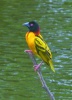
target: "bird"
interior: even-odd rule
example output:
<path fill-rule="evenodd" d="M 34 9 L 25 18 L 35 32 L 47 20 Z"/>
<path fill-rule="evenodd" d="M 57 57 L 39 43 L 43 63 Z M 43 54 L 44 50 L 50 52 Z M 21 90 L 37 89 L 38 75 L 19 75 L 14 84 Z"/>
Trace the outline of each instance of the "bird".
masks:
<path fill-rule="evenodd" d="M 40 32 L 40 28 L 39 24 L 35 21 L 29 21 L 31 22 L 27 22 L 23 23 L 23 26 L 26 26 L 28 28 L 28 32 L 26 32 L 25 39 L 26 37 L 26 41 L 30 50 L 27 50 L 27 52 L 31 52 L 35 55 L 37 55 L 37 57 L 41 58 L 43 62 L 44 62 L 49 66 L 50 66 L 51 69 L 54 73 L 55 71 L 52 60 L 52 54 L 50 49 L 48 45 L 43 38 Z M 42 64 L 42 61 L 41 63 L 35 66 L 35 71 L 37 71 Z"/>

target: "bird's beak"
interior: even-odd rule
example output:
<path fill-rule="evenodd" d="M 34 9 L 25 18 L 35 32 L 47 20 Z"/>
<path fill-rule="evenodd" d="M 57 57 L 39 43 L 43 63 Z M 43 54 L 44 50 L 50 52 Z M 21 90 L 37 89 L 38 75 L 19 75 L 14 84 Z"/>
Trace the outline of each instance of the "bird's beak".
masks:
<path fill-rule="evenodd" d="M 27 23 L 23 23 L 23 26 L 25 26 L 29 27 L 29 22 L 25 22 Z"/>

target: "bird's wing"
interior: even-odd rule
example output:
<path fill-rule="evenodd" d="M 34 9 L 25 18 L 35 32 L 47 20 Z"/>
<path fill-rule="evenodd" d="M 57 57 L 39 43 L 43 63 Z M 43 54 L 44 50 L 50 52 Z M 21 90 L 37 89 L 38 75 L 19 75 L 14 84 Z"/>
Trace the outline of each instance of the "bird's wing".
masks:
<path fill-rule="evenodd" d="M 35 41 L 35 47 L 38 54 L 46 63 L 50 58 L 51 60 L 52 56 L 52 55 L 50 50 L 48 46 L 45 42 L 41 36 L 36 36 Z"/>
<path fill-rule="evenodd" d="M 53 71 L 54 73 L 55 71 L 51 58 L 52 58 L 52 56 L 51 52 L 48 46 L 45 42 L 42 37 L 38 36 L 36 36 L 35 41 L 35 46 L 37 53 L 47 65 L 51 65 L 50 66 Z"/>

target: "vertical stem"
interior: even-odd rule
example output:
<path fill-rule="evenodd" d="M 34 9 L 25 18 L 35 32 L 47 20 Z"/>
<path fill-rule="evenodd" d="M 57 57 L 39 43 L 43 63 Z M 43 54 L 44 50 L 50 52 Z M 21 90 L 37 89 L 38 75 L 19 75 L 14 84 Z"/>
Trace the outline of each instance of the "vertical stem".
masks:
<path fill-rule="evenodd" d="M 42 75 L 40 68 L 37 70 L 37 73 L 39 77 L 42 84 L 42 86 L 46 91 L 48 94 L 50 98 L 50 100 L 55 100 L 54 96 L 53 95 L 50 91 L 47 85 L 46 84 L 46 83 Z M 27 52 L 29 56 L 32 61 L 33 65 L 38 65 L 37 64 L 36 60 L 32 52 Z M 34 67 L 35 67 L 36 66 L 34 66 Z"/>

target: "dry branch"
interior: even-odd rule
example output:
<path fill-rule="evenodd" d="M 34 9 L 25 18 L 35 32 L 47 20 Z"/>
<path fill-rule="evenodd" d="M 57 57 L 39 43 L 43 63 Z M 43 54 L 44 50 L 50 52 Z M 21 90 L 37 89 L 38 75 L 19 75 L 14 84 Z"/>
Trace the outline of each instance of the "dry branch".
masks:
<path fill-rule="evenodd" d="M 37 70 L 37 73 L 39 77 L 42 84 L 42 86 L 46 91 L 47 92 L 49 97 L 50 97 L 50 100 L 55 100 L 54 96 L 53 95 L 50 91 L 47 85 L 46 84 L 46 83 L 42 75 L 40 68 Z M 33 65 L 38 65 L 37 64 L 36 60 L 32 52 L 25 52 L 28 53 L 29 56 L 32 61 Z M 34 66 L 34 67 L 35 67 L 36 66 Z"/>

